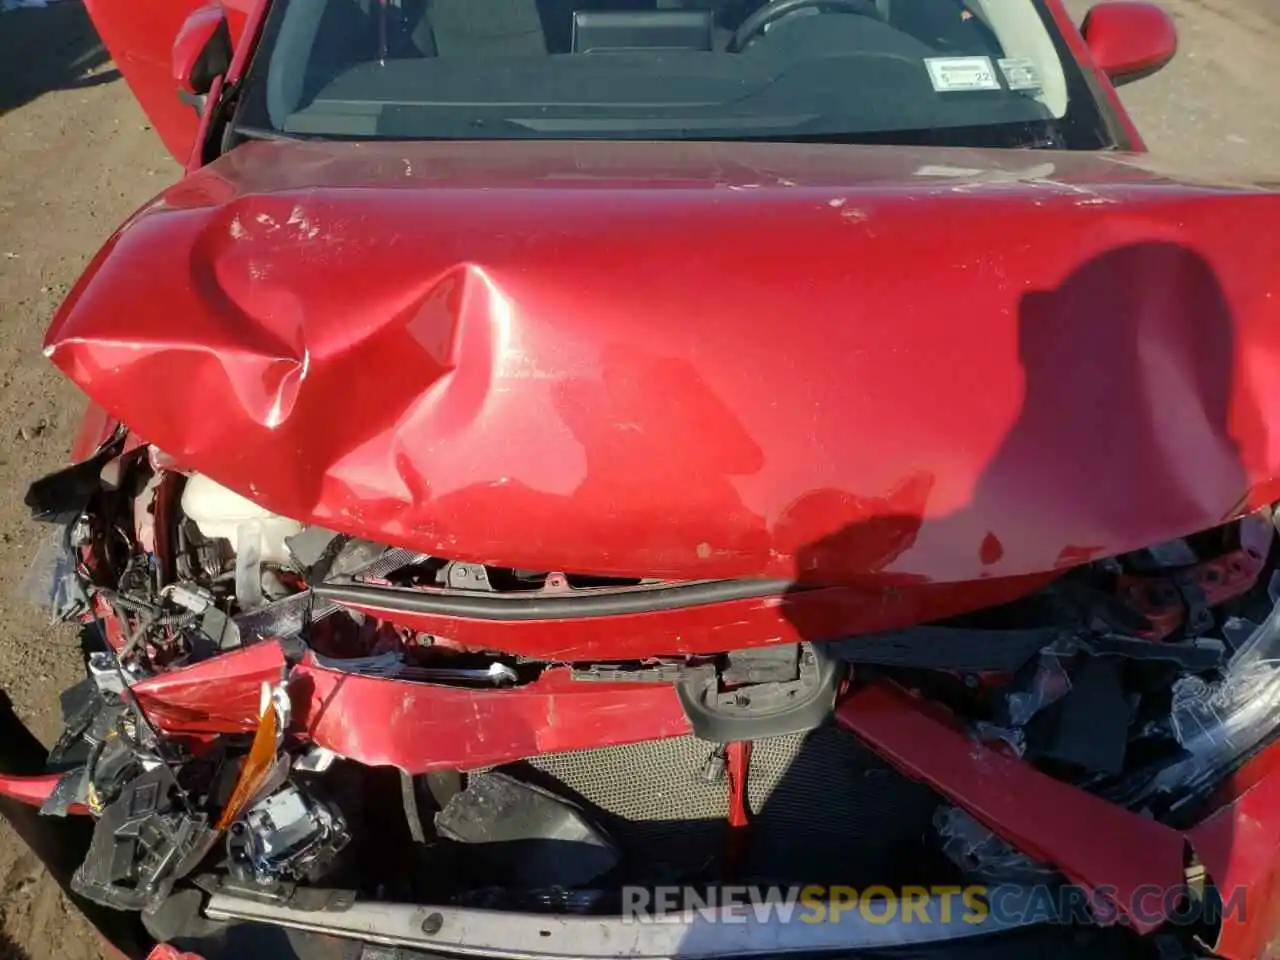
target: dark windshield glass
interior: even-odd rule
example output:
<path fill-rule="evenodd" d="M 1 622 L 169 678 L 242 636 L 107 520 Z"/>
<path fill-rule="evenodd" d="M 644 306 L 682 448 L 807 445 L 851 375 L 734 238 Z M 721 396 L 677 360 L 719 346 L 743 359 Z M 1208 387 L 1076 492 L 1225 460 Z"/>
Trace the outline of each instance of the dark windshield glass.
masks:
<path fill-rule="evenodd" d="M 275 0 L 237 121 L 240 127 L 297 136 L 405 139 L 557 138 L 664 139 L 805 139 L 988 146 L 1104 147 L 1112 144 L 1097 104 L 1040 0 L 601 0 Z"/>

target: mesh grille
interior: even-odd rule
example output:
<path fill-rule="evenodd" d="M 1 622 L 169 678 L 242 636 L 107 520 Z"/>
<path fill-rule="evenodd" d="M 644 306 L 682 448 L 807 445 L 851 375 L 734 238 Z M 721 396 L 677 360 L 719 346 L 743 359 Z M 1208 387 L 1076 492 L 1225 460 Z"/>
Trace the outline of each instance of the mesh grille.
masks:
<path fill-rule="evenodd" d="M 632 821 L 724 819 L 728 813 L 727 791 L 723 781 L 707 783 L 702 774 L 703 768 L 718 745 L 687 736 L 677 738 L 575 752 L 545 755 L 531 760 L 529 764 L 572 790 L 598 810 Z"/>
<path fill-rule="evenodd" d="M 753 873 L 782 881 L 835 884 L 906 883 L 919 882 L 919 865 L 932 832 L 932 815 L 940 799 L 930 788 L 901 776 L 849 735 L 831 726 L 803 735 L 754 742 L 747 789 L 752 816 L 750 865 Z"/>
<path fill-rule="evenodd" d="M 898 865 L 909 852 L 918 861 L 938 797 L 930 789 L 900 776 L 845 733 L 831 726 L 810 733 L 757 740 L 753 745 L 747 788 L 752 817 L 748 870 L 752 875 L 797 882 L 887 883 L 900 875 Z M 701 774 L 717 745 L 688 736 L 658 741 L 543 756 L 504 769 L 579 803 L 620 845 L 634 869 L 627 878 L 634 882 L 664 882 L 708 869 L 727 850 L 728 779 L 708 783 Z"/>

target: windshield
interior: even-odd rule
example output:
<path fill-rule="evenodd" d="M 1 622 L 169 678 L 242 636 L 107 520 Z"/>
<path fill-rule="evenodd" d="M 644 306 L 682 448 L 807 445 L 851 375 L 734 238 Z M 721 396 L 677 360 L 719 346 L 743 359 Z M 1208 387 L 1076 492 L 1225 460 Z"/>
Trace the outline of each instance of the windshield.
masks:
<path fill-rule="evenodd" d="M 1096 149 L 1113 143 L 1091 90 L 1040 0 L 442 0 L 275 0 L 250 76 L 236 123 L 243 134 L 369 139 L 606 138 L 613 139 L 796 139 L 982 146 L 1037 146 Z"/>

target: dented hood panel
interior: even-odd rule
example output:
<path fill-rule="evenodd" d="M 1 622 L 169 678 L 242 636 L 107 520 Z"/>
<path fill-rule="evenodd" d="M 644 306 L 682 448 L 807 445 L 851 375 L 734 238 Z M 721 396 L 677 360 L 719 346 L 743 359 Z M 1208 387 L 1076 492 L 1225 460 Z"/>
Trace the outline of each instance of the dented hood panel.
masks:
<path fill-rule="evenodd" d="M 1261 189 L 1181 185 L 1118 157 L 780 145 L 540 144 L 259 144 L 246 145 L 169 189 L 114 235 L 65 304 L 48 334 L 47 353 L 95 401 L 185 464 L 287 516 L 453 558 L 533 569 L 676 578 L 766 577 L 896 588 L 1042 573 L 1212 526 L 1276 495 L 1280 458 L 1280 302 L 1276 272 L 1280 198 Z"/>

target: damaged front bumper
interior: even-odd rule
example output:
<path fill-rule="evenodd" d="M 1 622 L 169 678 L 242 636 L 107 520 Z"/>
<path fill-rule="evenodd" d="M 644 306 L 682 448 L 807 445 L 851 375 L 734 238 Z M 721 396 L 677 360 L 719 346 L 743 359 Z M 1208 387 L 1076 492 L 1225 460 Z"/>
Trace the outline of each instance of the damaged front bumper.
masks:
<path fill-rule="evenodd" d="M 144 925 L 127 924 L 131 956 L 151 937 L 181 942 L 198 923 L 266 922 L 300 932 L 449 954 L 528 957 L 697 957 L 941 945 L 999 932 L 1115 926 L 1189 950 L 1210 940 L 1226 958 L 1253 957 L 1270 935 L 1270 876 L 1280 845 L 1278 746 L 1280 612 L 1274 527 L 1269 509 L 1175 544 L 1078 568 L 1020 599 L 957 620 L 860 637 L 658 656 L 582 655 L 631 623 L 647 641 L 679 619 L 714 637 L 727 612 L 748 609 L 773 619 L 814 592 L 765 581 L 628 581 L 464 564 L 299 526 L 204 487 L 120 430 L 83 464 L 34 486 L 29 503 L 56 529 L 52 584 L 57 616 L 82 624 L 90 651 L 87 679 L 63 699 L 67 731 L 49 756 L 0 774 L 4 811 L 50 828 L 83 822 L 66 885 L 93 910 L 138 912 Z M 622 913 L 626 892 L 687 885 L 718 890 L 808 884 L 811 878 L 750 845 L 764 823 L 841 843 L 839 818 L 783 805 L 788 773 L 762 790 L 776 751 L 834 727 L 841 749 L 878 756 L 869 774 L 927 786 L 914 886 L 982 885 L 985 914 L 926 925 L 883 921 L 893 897 L 865 894 L 864 908 L 809 925 L 741 904 L 632 924 Z M 651 744 L 676 744 L 661 791 L 667 804 L 697 778 L 686 813 L 609 802 L 612 774 L 560 775 L 580 757 Z M 657 869 L 626 823 L 718 815 L 728 831 L 696 865 Z M 532 657 L 460 629 L 448 636 L 425 623 L 564 625 L 568 654 Z M 1029 906 L 1044 889 L 1073 890 L 1077 912 Z M 510 783 L 510 803 L 481 802 L 495 783 Z M 398 836 L 404 848 L 382 865 L 377 849 Z M 200 904 L 174 922 L 174 901 Z M 547 860 L 530 854 L 551 841 L 558 852 Z M 40 807 L 35 821 L 14 804 Z"/>

